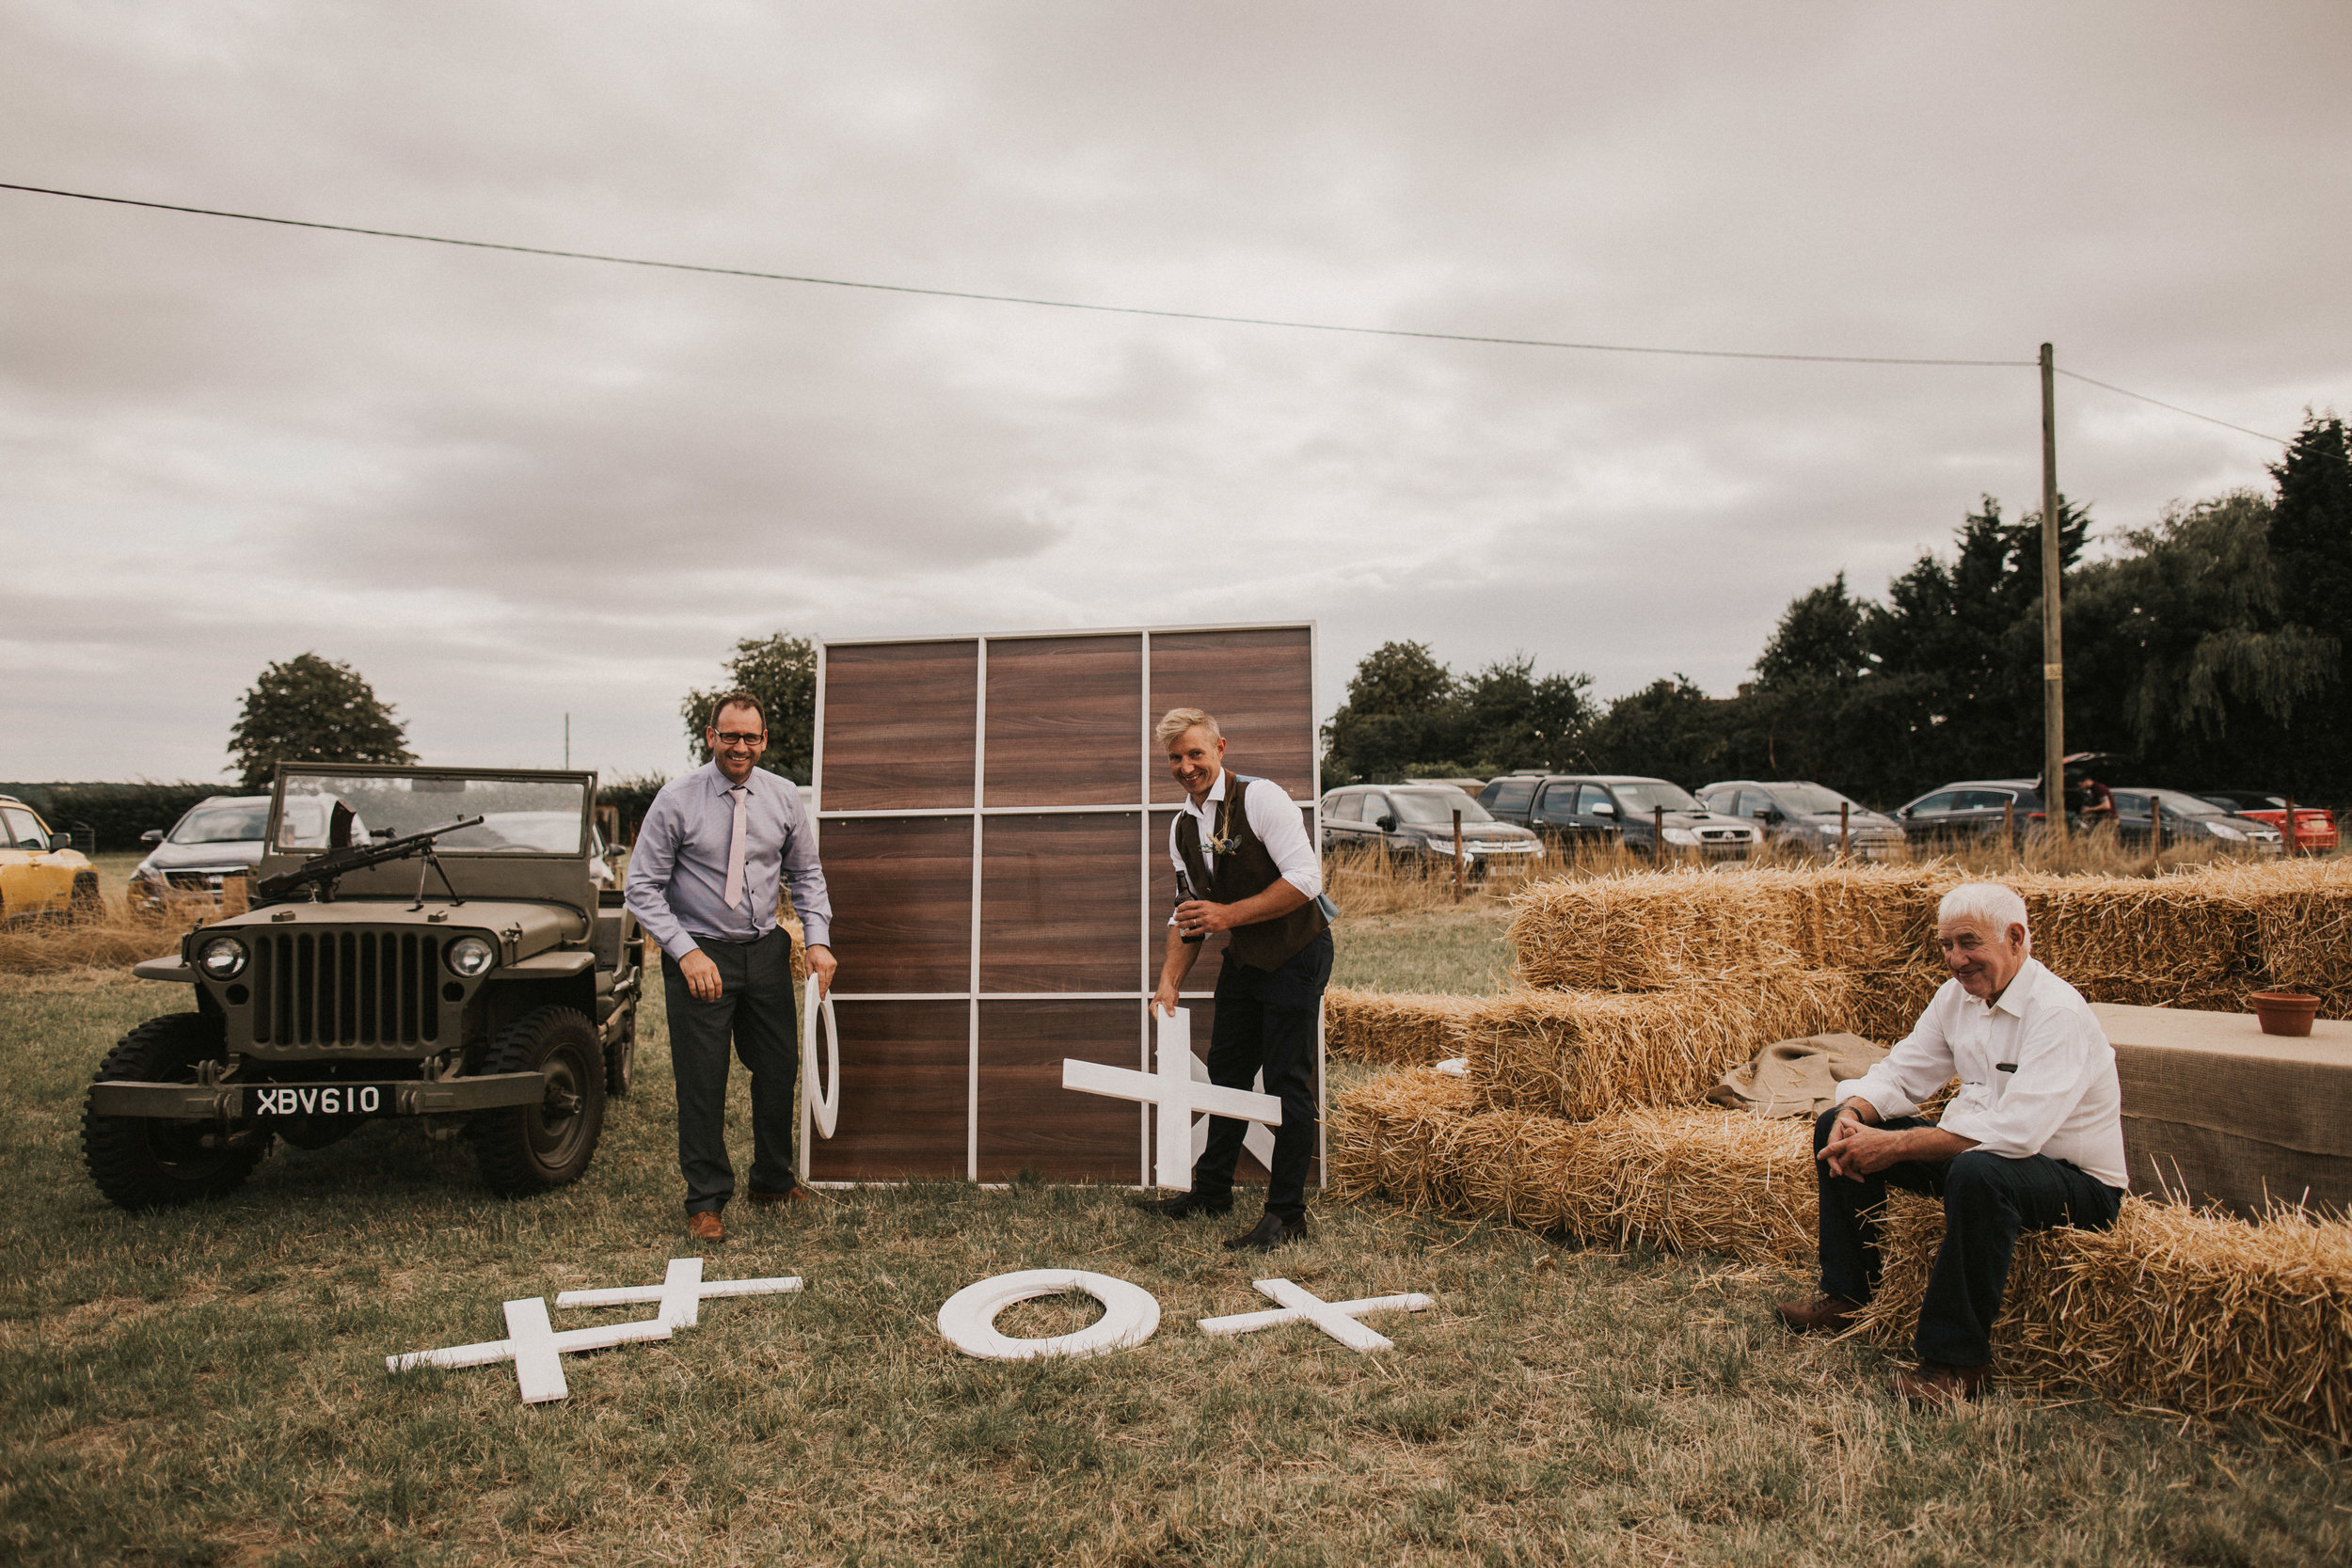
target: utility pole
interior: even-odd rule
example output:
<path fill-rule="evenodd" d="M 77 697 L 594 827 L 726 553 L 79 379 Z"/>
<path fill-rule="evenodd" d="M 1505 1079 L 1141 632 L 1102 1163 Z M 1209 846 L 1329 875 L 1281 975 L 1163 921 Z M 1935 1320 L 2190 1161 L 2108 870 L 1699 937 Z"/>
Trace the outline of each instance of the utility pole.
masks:
<path fill-rule="evenodd" d="M 564 768 L 569 771 L 571 765 L 571 736 L 570 716 L 567 710 L 564 717 Z"/>
<path fill-rule="evenodd" d="M 2067 831 L 2063 765 L 2064 751 L 2063 671 L 2060 608 L 2061 538 L 2056 467 L 2053 346 L 2045 342 L 2040 349 L 2042 454 L 2042 535 L 2044 692 L 2045 696 L 2043 771 L 2045 825 L 2050 832 L 2063 838 Z"/>

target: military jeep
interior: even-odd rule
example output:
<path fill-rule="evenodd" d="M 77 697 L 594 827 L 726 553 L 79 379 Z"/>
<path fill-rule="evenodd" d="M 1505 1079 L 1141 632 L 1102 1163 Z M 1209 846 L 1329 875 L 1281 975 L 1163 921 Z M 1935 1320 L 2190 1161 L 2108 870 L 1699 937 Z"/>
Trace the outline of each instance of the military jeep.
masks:
<path fill-rule="evenodd" d="M 517 1196 L 564 1185 L 585 1172 L 600 1138 L 608 1095 L 626 1095 L 631 1081 L 642 942 L 612 871 L 596 854 L 594 773 L 337 765 L 282 766 L 248 910 L 192 929 L 176 954 L 136 964 L 139 978 L 192 987 L 196 1010 L 156 1017 L 125 1036 L 101 1065 L 85 1106 L 83 1144 L 89 1175 L 112 1202 L 136 1210 L 221 1195 L 241 1184 L 278 1138 L 306 1150 L 326 1147 L 376 1117 L 417 1117 L 435 1139 L 468 1138 L 490 1189 Z"/>

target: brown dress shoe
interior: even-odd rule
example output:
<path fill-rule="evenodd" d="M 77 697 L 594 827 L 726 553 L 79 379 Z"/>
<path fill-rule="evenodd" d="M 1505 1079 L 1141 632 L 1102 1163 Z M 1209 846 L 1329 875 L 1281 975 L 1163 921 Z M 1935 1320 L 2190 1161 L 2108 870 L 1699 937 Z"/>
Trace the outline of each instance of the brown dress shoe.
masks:
<path fill-rule="evenodd" d="M 690 1238 L 696 1242 L 712 1244 L 722 1243 L 724 1240 L 724 1229 L 720 1215 L 714 1212 L 696 1212 L 689 1215 L 687 1227 Z"/>
<path fill-rule="evenodd" d="M 1917 1369 L 1897 1374 L 1890 1385 L 1891 1391 L 1916 1410 L 1950 1405 L 1979 1398 L 1990 1381 L 1990 1366 L 1952 1367 L 1925 1362 Z"/>
<path fill-rule="evenodd" d="M 1783 1302 L 1776 1307 L 1775 1313 L 1786 1327 L 1798 1334 L 1837 1334 L 1851 1326 L 1854 1313 L 1860 1311 L 1861 1304 L 1840 1297 L 1832 1296 L 1809 1302 Z"/>
<path fill-rule="evenodd" d="M 748 1201 L 755 1207 L 766 1208 L 780 1206 L 812 1206 L 821 1201 L 814 1192 L 805 1186 L 796 1184 L 793 1188 L 781 1192 L 768 1192 L 753 1189 L 747 1192 Z"/>

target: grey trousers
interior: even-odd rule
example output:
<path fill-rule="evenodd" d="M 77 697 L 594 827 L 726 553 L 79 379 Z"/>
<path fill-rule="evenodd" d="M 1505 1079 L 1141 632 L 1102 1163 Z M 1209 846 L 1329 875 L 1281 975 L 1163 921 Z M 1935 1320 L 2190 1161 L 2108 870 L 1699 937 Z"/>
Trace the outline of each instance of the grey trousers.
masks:
<path fill-rule="evenodd" d="M 677 1099 L 679 1170 L 686 1182 L 685 1209 L 690 1212 L 722 1211 L 735 1191 L 734 1171 L 725 1148 L 724 1116 L 731 1043 L 750 1076 L 754 1148 L 750 1183 L 754 1192 L 783 1193 L 795 1185 L 794 1141 L 800 1046 L 788 934 L 779 927 L 750 944 L 710 941 L 698 945 L 719 967 L 723 995 L 711 1003 L 693 999 L 675 958 L 663 954 L 668 1028 Z"/>

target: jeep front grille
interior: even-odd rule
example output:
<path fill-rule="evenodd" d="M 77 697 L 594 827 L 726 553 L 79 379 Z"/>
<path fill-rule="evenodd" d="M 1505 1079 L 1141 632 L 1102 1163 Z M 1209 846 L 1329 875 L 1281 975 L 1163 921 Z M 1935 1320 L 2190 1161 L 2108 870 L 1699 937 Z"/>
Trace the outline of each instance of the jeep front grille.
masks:
<path fill-rule="evenodd" d="M 318 1045 L 421 1044 L 437 1039 L 439 1018 L 439 937 L 412 931 L 352 931 L 265 932 L 255 943 L 253 983 L 253 1037 L 257 1043 Z"/>

